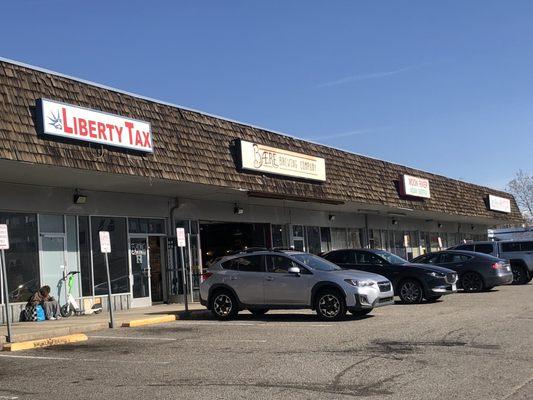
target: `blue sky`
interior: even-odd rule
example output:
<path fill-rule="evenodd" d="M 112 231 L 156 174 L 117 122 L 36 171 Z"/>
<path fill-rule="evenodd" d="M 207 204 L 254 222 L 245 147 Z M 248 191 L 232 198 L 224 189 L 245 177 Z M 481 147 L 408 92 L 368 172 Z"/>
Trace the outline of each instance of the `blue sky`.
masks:
<path fill-rule="evenodd" d="M 264 127 L 354 152 L 497 188 L 503 188 L 517 170 L 533 171 L 533 2 L 529 1 L 346 1 L 127 1 L 19 0 L 3 2 L 0 29 L 0 56 L 13 59 L 155 98 Z"/>

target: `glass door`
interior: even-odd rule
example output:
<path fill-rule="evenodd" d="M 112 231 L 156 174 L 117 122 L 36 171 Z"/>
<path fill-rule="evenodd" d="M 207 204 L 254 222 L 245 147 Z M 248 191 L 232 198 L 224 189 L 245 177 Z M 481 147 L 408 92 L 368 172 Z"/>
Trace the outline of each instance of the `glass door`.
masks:
<path fill-rule="evenodd" d="M 41 257 L 42 275 L 41 284 L 42 286 L 46 285 L 50 287 L 50 294 L 62 303 L 64 302 L 63 273 L 66 266 L 66 253 L 65 240 L 64 236 L 56 236 L 43 234 L 41 237 Z"/>
<path fill-rule="evenodd" d="M 150 268 L 148 245 L 148 237 L 130 237 L 130 250 L 131 268 L 133 280 L 133 296 L 132 307 L 143 307 L 151 306 Z"/>

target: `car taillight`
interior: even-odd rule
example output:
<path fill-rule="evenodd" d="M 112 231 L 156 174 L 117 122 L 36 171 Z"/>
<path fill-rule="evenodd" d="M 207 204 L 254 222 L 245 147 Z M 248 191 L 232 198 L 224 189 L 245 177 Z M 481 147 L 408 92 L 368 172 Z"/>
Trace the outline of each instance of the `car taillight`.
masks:
<path fill-rule="evenodd" d="M 503 268 L 503 264 L 498 262 L 497 263 L 493 263 L 491 267 L 494 269 L 498 269 Z"/>
<path fill-rule="evenodd" d="M 201 274 L 201 282 L 204 282 L 210 278 L 210 277 L 214 274 L 210 272 L 206 272 L 206 273 Z"/>

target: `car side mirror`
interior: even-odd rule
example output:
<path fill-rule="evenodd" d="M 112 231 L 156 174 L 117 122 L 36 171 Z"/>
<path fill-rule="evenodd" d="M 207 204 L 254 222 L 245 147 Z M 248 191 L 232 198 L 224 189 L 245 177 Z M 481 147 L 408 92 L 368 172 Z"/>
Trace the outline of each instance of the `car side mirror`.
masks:
<path fill-rule="evenodd" d="M 288 273 L 296 276 L 300 276 L 301 275 L 301 271 L 299 267 L 291 267 L 288 269 Z"/>

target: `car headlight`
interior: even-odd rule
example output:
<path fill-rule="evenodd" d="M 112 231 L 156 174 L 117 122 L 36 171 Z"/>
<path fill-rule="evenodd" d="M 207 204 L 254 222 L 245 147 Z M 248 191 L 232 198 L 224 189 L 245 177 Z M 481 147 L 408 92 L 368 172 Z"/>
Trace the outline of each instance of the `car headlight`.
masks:
<path fill-rule="evenodd" d="M 437 272 L 428 272 L 428 275 L 433 276 L 431 277 L 441 278 L 445 277 L 445 275 L 441 273 Z"/>
<path fill-rule="evenodd" d="M 353 286 L 360 287 L 365 287 L 372 286 L 376 283 L 375 282 L 368 280 L 362 280 L 348 279 L 344 279 L 346 280 L 344 281 Z"/>

